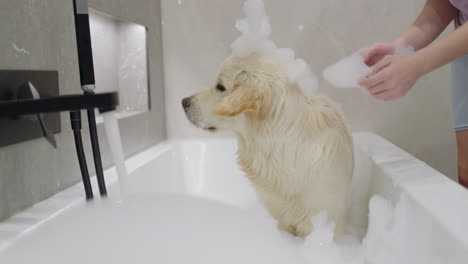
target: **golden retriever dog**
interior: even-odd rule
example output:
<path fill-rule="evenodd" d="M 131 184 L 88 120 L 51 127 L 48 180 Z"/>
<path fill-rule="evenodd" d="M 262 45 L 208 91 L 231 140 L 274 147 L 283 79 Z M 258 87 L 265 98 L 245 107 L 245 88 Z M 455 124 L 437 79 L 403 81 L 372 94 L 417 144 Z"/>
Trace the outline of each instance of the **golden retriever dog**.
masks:
<path fill-rule="evenodd" d="M 217 80 L 212 87 L 182 100 L 182 104 L 187 117 L 196 127 L 211 131 L 222 129 L 230 130 L 237 136 L 238 148 L 238 163 L 254 187 L 258 196 L 273 218 L 277 220 L 279 229 L 301 237 L 307 236 L 313 229 L 311 218 L 322 211 L 327 211 L 329 219 L 336 223 L 335 238 L 343 234 L 351 198 L 351 184 L 353 169 L 353 145 L 350 130 L 342 112 L 333 101 L 322 94 L 307 98 L 298 86 L 289 81 L 286 68 L 275 57 L 255 52 L 245 57 L 231 56 L 222 64 Z"/>

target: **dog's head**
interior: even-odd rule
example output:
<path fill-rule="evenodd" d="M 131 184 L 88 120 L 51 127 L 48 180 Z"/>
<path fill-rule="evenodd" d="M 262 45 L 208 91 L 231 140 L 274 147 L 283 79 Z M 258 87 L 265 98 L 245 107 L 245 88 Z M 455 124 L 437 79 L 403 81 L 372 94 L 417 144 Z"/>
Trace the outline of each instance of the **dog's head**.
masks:
<path fill-rule="evenodd" d="M 276 99 L 287 90 L 287 73 L 283 65 L 274 58 L 260 53 L 253 53 L 245 57 L 233 56 L 225 60 L 221 67 L 220 72 L 216 81 L 209 89 L 195 94 L 182 100 L 182 105 L 188 119 L 196 126 L 206 130 L 214 131 L 218 129 L 234 129 L 239 126 L 243 117 L 248 116 L 259 116 L 264 115 L 277 105 Z"/>

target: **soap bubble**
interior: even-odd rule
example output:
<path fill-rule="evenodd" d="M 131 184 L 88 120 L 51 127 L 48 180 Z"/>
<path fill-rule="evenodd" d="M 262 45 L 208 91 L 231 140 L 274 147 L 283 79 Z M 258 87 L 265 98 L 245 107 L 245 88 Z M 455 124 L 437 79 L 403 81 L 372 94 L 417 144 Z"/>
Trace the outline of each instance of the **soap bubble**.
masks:
<path fill-rule="evenodd" d="M 371 71 L 371 68 L 365 64 L 362 56 L 358 53 L 355 53 L 350 56 L 346 57 L 338 62 L 328 67 L 324 70 L 323 75 L 324 79 L 331 83 L 334 87 L 339 88 L 352 88 L 359 87 L 358 82 L 362 78 Z"/>
<path fill-rule="evenodd" d="M 357 51 L 351 55 L 344 58 L 332 65 L 327 67 L 323 72 L 324 79 L 331 83 L 334 87 L 339 88 L 357 88 L 361 87 L 358 83 L 361 78 L 365 77 L 365 75 L 371 72 L 371 68 L 365 64 L 364 59 Z M 411 46 L 398 46 L 392 54 L 409 54 L 415 51 Z"/>
<path fill-rule="evenodd" d="M 292 49 L 286 48 L 278 48 L 276 44 L 269 38 L 272 32 L 272 28 L 265 10 L 264 4 L 262 0 L 247 0 L 244 5 L 244 13 L 246 17 L 237 21 L 235 27 L 241 34 L 231 45 L 233 55 L 240 56 L 246 56 L 253 52 L 260 52 L 275 56 L 286 66 L 288 73 L 289 81 L 298 84 L 306 94 L 311 95 L 317 91 L 318 87 L 318 82 L 316 77 L 305 60 L 295 57 L 295 53 Z"/>

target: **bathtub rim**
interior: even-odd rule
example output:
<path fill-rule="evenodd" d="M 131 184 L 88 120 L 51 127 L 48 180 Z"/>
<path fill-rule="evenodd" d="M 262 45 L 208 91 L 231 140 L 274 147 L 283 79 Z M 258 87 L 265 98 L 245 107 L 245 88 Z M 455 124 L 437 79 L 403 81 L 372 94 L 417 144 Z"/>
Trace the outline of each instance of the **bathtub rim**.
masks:
<path fill-rule="evenodd" d="M 460 242 L 463 247 L 468 250 L 468 229 L 465 227 L 468 222 L 468 191 L 448 177 L 389 141 L 374 133 L 370 132 L 362 132 L 360 133 L 355 133 L 356 137 L 366 137 L 366 146 L 359 146 L 367 148 L 373 152 L 367 152 L 376 168 L 377 168 L 391 180 L 392 184 L 392 190 L 396 192 L 400 192 L 413 201 L 424 211 L 433 217 L 434 221 L 445 229 L 455 240 Z M 398 202 L 394 198 L 393 203 Z"/>

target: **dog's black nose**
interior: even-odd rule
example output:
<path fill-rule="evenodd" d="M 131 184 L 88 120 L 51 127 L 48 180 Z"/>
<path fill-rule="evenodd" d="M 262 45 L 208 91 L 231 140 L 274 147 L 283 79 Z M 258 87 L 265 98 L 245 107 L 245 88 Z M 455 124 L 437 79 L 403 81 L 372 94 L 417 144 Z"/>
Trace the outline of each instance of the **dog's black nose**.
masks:
<path fill-rule="evenodd" d="M 189 98 L 184 98 L 182 101 L 182 105 L 184 109 L 185 109 L 189 108 L 191 103 Z"/>

